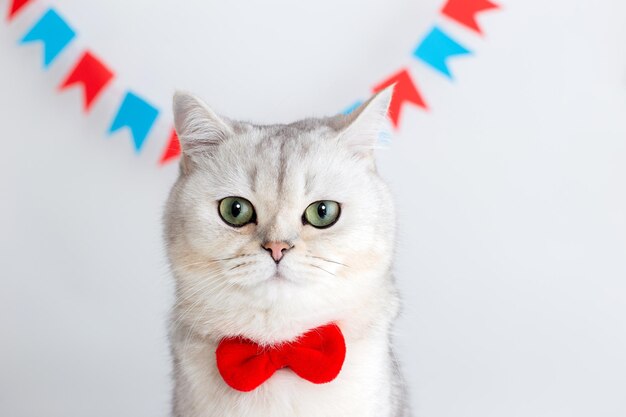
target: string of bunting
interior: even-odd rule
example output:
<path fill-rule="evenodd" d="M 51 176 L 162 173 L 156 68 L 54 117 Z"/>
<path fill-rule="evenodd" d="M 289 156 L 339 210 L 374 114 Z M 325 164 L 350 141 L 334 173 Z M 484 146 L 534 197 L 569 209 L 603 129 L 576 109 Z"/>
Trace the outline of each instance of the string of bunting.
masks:
<path fill-rule="evenodd" d="M 88 113 L 94 103 L 115 77 L 115 72 L 92 51 L 87 49 L 82 54 L 59 86 L 60 91 L 77 86 L 81 86 L 84 94 L 83 110 Z M 107 132 L 110 135 L 124 128 L 129 129 L 136 153 L 140 153 L 160 113 L 159 109 L 131 90 L 127 90 Z M 54 8 L 49 8 L 35 23 L 20 40 L 21 45 L 39 42 L 43 45 L 43 63 L 44 69 L 48 68 L 63 51 L 76 38 L 76 32 Z M 472 54 L 472 52 L 447 33 L 438 25 L 434 25 L 418 44 L 411 57 L 422 62 L 451 81 L 453 77 L 447 61 L 452 57 Z M 392 84 L 396 84 L 389 112 L 393 126 L 397 129 L 400 125 L 400 116 L 405 106 L 412 105 L 427 111 L 428 106 L 412 77 L 407 66 L 403 67 L 372 87 L 372 93 L 377 92 Z M 477 14 L 500 7 L 489 0 L 447 0 L 440 12 L 444 16 L 465 28 L 482 35 L 482 31 L 477 21 Z M 163 165 L 177 159 L 181 152 L 179 143 L 174 129 L 170 128 L 169 136 L 158 163 Z M 36 0 L 10 0 L 7 18 L 9 22 L 27 6 Z M 357 100 L 342 112 L 349 113 L 361 104 L 364 100 Z"/>

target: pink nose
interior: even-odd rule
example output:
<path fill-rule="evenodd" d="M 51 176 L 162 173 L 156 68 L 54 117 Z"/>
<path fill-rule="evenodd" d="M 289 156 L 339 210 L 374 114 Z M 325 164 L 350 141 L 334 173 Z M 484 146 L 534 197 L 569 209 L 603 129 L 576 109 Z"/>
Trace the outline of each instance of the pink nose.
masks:
<path fill-rule="evenodd" d="M 277 264 L 280 261 L 286 251 L 294 247 L 285 242 L 268 242 L 263 244 L 262 243 L 263 248 L 270 252 L 272 257 Z"/>

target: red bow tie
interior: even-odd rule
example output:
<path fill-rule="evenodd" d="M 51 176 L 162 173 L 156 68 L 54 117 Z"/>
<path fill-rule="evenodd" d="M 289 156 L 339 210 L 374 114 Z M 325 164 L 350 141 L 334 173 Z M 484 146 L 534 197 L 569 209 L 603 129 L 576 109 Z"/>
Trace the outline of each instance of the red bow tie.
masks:
<path fill-rule="evenodd" d="M 248 339 L 240 337 L 225 338 L 221 340 L 216 350 L 217 366 L 220 373 L 225 382 L 234 389 L 245 392 L 252 391 L 272 376 L 276 370 L 288 367 L 300 377 L 316 384 L 326 383 L 334 380 L 341 370 L 345 357 L 346 351 L 345 340 L 339 328 L 334 323 L 313 329 L 291 342 L 284 342 L 274 346 L 263 347 Z"/>

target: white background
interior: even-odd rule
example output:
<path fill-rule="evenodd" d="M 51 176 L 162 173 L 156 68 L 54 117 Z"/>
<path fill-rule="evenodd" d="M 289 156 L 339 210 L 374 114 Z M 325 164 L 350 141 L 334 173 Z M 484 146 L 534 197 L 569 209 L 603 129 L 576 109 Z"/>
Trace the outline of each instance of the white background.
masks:
<path fill-rule="evenodd" d="M 44 73 L 38 45 L 19 47 L 17 41 L 44 10 L 46 2 L 37 1 L 12 22 L 0 21 L 0 275 L 0 415 L 8 417 L 57 417 L 166 416 L 169 410 L 170 370 L 165 321 L 173 293 L 161 243 L 160 218 L 166 195 L 177 173 L 175 164 L 160 169 L 156 164 L 171 121 L 169 98 L 176 87 L 196 92 L 228 117 L 277 122 L 340 111 L 402 65 L 409 67 L 431 109 L 405 108 L 401 127 L 388 150 L 379 153 L 380 170 L 392 185 L 398 204 L 400 229 L 396 271 L 405 306 L 396 337 L 417 417 L 626 416 L 626 23 L 626 4 L 621 0 L 500 0 L 503 9 L 481 15 L 484 38 L 437 14 L 444 0 L 190 1 L 109 0 L 105 2 L 60 0 L 52 2 L 80 34 L 77 40 Z M 77 89 L 59 94 L 56 88 L 84 47 L 90 47 L 117 71 L 115 86 L 103 95 L 87 117 L 81 111 L 81 92 Z M 136 156 L 126 131 L 107 138 L 105 132 L 127 86 L 163 110 L 143 153 Z M 474 52 L 474 56 L 452 60 L 453 83 L 411 58 L 413 47 L 436 22 Z M 3 13 L 9 1 L 0 1 Z"/>

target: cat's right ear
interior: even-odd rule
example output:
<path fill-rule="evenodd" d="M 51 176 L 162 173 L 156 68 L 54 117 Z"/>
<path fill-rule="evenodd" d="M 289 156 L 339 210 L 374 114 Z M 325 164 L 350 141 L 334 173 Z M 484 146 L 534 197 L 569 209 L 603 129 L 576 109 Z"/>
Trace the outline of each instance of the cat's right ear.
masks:
<path fill-rule="evenodd" d="M 233 131 L 228 121 L 220 117 L 199 98 L 190 94 L 177 91 L 174 96 L 173 101 L 174 124 L 180 143 L 182 152 L 181 165 L 182 172 L 186 174 L 192 169 L 195 159 L 204 155 L 210 154 L 214 148 L 227 138 L 232 135 Z"/>

